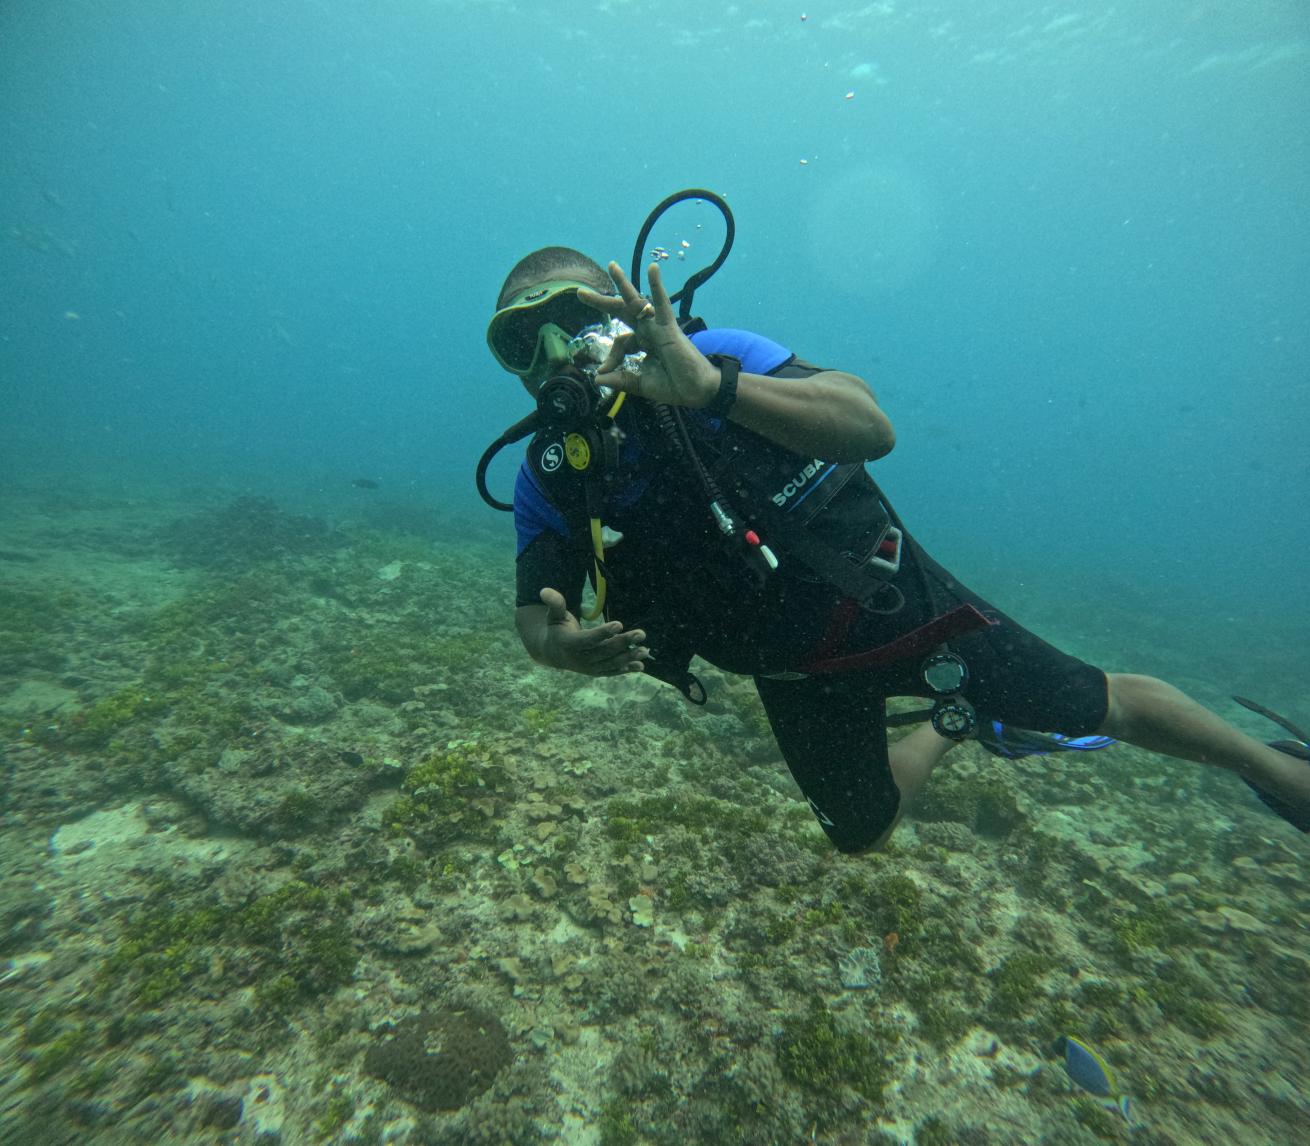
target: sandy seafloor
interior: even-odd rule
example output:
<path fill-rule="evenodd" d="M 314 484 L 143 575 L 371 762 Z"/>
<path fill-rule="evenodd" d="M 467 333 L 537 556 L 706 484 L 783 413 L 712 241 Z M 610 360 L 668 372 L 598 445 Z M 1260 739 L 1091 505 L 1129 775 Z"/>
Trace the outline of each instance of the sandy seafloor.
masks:
<path fill-rule="evenodd" d="M 970 743 L 954 753 L 887 853 L 858 859 L 835 854 L 799 798 L 772 744 L 750 683 L 701 666 L 712 699 L 703 711 L 646 678 L 589 681 L 532 667 L 514 637 L 509 536 L 375 499 L 368 515 L 304 518 L 260 498 L 152 499 L 8 489 L 0 536 L 0 720 L 4 735 L 0 854 L 0 1141 L 19 1143 L 957 1143 L 1288 1143 L 1308 1140 L 1305 1052 L 1310 1025 L 1310 844 L 1230 778 L 1119 745 L 1100 754 L 1001 762 Z M 1080 604 L 1042 634 L 1110 668 L 1164 656 L 1151 620 L 1120 611 L 1117 642 Z M 1071 1085 L 1056 1049 L 1063 1034 L 1084 1037 L 1110 1061 L 1135 1111 L 1132 1124 Z M 1175 682 L 1216 704 L 1231 690 L 1259 696 L 1261 664 L 1240 681 L 1219 679 L 1180 654 Z"/>

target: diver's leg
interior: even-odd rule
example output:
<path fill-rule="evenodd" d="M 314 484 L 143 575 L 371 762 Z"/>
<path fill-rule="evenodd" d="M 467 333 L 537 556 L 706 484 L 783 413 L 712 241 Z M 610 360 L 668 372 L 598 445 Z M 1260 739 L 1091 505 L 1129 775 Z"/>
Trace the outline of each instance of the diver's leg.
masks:
<path fill-rule="evenodd" d="M 890 766 L 885 723 L 885 705 L 881 696 L 871 694 L 866 675 L 851 673 L 783 681 L 760 677 L 755 682 L 776 740 L 788 768 L 826 834 L 842 853 L 853 854 L 864 850 L 888 833 L 902 798 Z"/>
<path fill-rule="evenodd" d="M 924 724 L 889 747 L 889 761 L 892 775 L 901 796 L 896 815 L 890 826 L 863 851 L 878 850 L 887 843 L 905 813 L 912 809 L 912 804 L 925 785 L 932 771 L 950 750 L 957 746 L 958 742 L 939 736 L 929 724 Z"/>
<path fill-rule="evenodd" d="M 1108 674 L 1109 714 L 1098 732 L 1156 752 L 1229 770 L 1296 808 L 1310 810 L 1310 769 L 1305 762 L 1272 748 L 1234 728 L 1171 685 L 1152 677 L 1124 674 Z"/>
<path fill-rule="evenodd" d="M 935 732 L 930 724 L 925 723 L 890 746 L 889 757 L 892 774 L 901 795 L 900 808 L 904 810 L 911 805 L 924 786 L 933 769 L 958 742 L 942 737 Z"/>

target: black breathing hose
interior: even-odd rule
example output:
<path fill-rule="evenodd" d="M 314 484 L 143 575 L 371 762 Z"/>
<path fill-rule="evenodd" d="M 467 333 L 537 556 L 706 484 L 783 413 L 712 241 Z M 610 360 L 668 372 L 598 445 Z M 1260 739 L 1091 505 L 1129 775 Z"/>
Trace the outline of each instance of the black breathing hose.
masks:
<path fill-rule="evenodd" d="M 712 263 L 689 277 L 679 291 L 669 297 L 671 302 L 679 302 L 679 320 L 684 323 L 689 317 L 695 290 L 712 276 L 726 260 L 735 239 L 735 221 L 726 201 L 715 193 L 704 189 L 690 188 L 671 195 L 658 204 L 649 215 L 635 242 L 630 279 L 640 290 L 640 277 L 643 251 L 650 234 L 659 218 L 669 209 L 678 203 L 691 199 L 707 201 L 719 210 L 725 221 L 725 238 L 719 254 Z"/>
<path fill-rule="evenodd" d="M 534 411 L 506 430 L 486 449 L 478 462 L 475 479 L 478 492 L 481 497 L 491 508 L 503 511 L 513 511 L 513 504 L 499 501 L 490 493 L 486 483 L 486 474 L 490 464 L 498 452 L 508 446 L 535 432 L 540 422 L 539 411 Z"/>

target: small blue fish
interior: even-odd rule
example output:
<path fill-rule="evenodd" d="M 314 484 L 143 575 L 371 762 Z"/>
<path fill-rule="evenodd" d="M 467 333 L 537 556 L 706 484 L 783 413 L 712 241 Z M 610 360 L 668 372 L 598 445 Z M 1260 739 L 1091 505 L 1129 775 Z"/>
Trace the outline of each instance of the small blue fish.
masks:
<path fill-rule="evenodd" d="M 1111 1068 L 1097 1052 L 1085 1043 L 1073 1036 L 1065 1036 L 1065 1064 L 1068 1075 L 1075 1084 L 1089 1093 L 1106 1101 L 1107 1106 L 1117 1110 L 1128 1124 L 1132 1124 L 1132 1110 L 1130 1097 L 1122 1092 L 1117 1085 Z"/>

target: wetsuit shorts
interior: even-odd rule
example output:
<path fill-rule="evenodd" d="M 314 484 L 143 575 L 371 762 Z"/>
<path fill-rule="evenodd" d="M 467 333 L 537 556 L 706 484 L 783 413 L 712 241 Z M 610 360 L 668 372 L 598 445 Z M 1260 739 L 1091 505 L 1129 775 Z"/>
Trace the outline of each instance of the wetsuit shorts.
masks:
<path fill-rule="evenodd" d="M 756 677 L 756 685 L 784 759 L 824 830 L 838 849 L 850 853 L 867 849 L 893 824 L 901 800 L 889 767 L 885 701 L 890 696 L 931 697 L 921 677 L 922 658 L 916 657 L 873 669 L 784 680 Z M 961 694 L 974 706 L 981 725 L 996 719 L 1019 728 L 1077 736 L 1094 733 L 1104 722 L 1109 707 L 1105 672 L 1051 646 L 956 582 L 947 572 L 919 551 L 931 591 L 931 611 L 943 611 L 956 603 L 971 603 L 995 624 L 949 642 L 949 649 L 965 660 L 970 676 Z"/>

